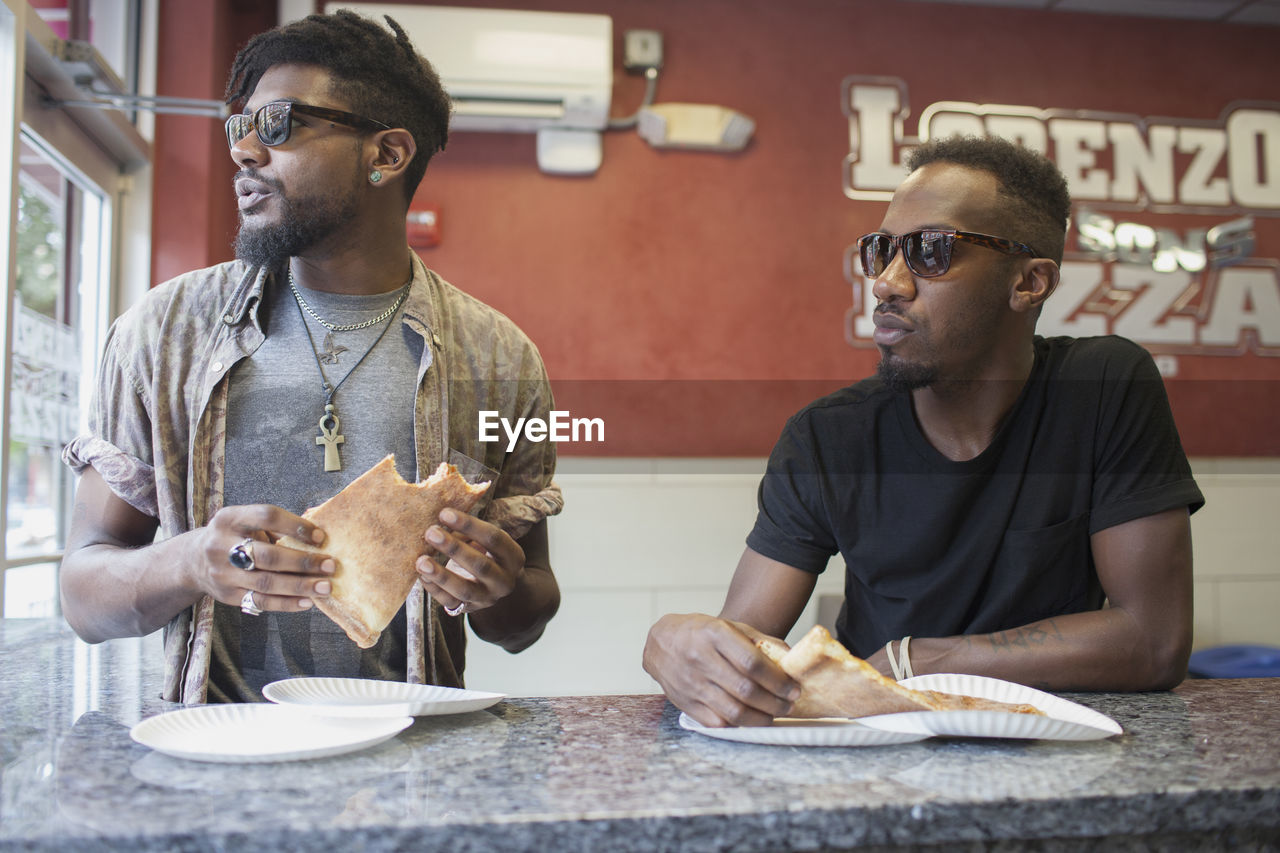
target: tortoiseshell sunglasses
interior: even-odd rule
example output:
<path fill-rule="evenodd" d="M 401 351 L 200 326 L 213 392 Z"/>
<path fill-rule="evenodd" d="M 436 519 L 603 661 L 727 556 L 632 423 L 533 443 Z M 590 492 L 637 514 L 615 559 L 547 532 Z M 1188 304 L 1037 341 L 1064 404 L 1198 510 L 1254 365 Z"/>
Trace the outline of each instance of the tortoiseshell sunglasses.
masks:
<path fill-rule="evenodd" d="M 916 275 L 925 278 L 941 276 L 949 270 L 955 240 L 960 240 L 1008 254 L 1036 255 L 1036 251 L 1026 244 L 989 235 L 952 229 L 924 229 L 897 235 L 875 232 L 860 237 L 857 242 L 861 262 L 866 275 L 873 278 L 879 277 L 901 247 L 908 269 Z"/>
<path fill-rule="evenodd" d="M 287 101 L 277 101 L 266 104 L 251 114 L 233 114 L 226 120 L 226 133 L 228 144 L 231 149 L 252 130 L 256 132 L 261 144 L 268 147 L 278 146 L 289 139 L 293 125 L 293 113 L 308 115 L 327 121 L 367 130 L 389 129 L 388 125 L 347 112 Z"/>

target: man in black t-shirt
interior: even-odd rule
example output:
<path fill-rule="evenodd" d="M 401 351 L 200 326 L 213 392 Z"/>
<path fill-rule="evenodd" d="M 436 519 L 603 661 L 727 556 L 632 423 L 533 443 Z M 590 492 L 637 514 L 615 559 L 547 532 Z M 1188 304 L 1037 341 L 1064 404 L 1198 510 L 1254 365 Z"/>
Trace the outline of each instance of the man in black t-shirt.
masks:
<path fill-rule="evenodd" d="M 846 565 L 845 602 L 836 625 L 840 642 L 887 674 L 974 673 L 1060 690 L 1142 690 L 1170 688 L 1183 679 L 1191 643 L 1192 567 L 1189 514 L 1204 504 L 1179 441 L 1160 376 L 1147 352 L 1123 338 L 1041 338 L 1034 334 L 1040 307 L 1058 283 L 1070 202 L 1064 177 L 1048 159 L 999 139 L 953 138 L 920 146 L 908 158 L 909 175 L 895 193 L 879 231 L 859 239 L 860 256 L 877 300 L 874 338 L 882 357 L 876 376 L 814 402 L 787 422 L 760 486 L 759 512 L 720 615 L 668 614 L 651 628 L 643 661 L 674 704 L 705 725 L 759 724 L 788 712 L 799 691 L 797 685 L 753 645 L 759 635 L 784 636 L 796 622 L 830 557 L 839 552 Z"/>

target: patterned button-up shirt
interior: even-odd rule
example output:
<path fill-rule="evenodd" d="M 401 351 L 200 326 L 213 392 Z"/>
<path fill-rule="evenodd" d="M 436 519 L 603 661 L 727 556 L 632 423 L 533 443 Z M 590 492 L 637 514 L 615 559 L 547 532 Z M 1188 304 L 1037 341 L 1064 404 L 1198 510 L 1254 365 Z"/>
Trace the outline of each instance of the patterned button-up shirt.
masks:
<path fill-rule="evenodd" d="M 222 505 L 229 373 L 237 362 L 252 355 L 265 338 L 258 314 L 264 290 L 277 280 L 269 271 L 237 261 L 185 274 L 153 289 L 112 325 L 90 413 L 89 431 L 66 446 L 62 457 L 78 473 L 91 464 L 118 497 L 159 522 L 158 538 L 171 537 L 207 524 Z M 477 513 L 518 539 L 536 523 L 562 510 L 563 498 L 553 480 L 555 444 L 522 439 L 509 453 L 506 441 L 480 441 L 478 411 L 492 409 L 515 424 L 517 417 L 547 417 L 554 403 L 545 369 L 536 347 L 510 319 L 443 281 L 414 255 L 412 284 L 401 321 L 424 340 L 413 416 L 418 478 L 429 476 L 442 460 L 457 464 L 465 477 L 495 481 Z M 466 635 L 460 618 L 450 618 L 415 585 L 407 601 L 409 682 L 460 686 Z M 164 698 L 191 704 L 206 701 L 214 602 L 207 596 L 172 619 L 163 631 L 166 666 Z"/>

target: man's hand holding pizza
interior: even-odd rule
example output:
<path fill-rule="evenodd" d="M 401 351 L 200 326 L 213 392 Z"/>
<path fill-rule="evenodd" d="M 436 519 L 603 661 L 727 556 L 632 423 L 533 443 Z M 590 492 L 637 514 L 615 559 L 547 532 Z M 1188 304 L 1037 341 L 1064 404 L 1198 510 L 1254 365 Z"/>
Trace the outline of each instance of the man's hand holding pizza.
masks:
<path fill-rule="evenodd" d="M 772 660 L 761 651 L 755 642 L 766 635 L 747 624 L 702 614 L 669 614 L 651 628 L 644 650 L 644 669 L 659 682 L 671 702 L 707 727 L 767 725 L 775 717 L 787 714 L 800 692 L 799 686 Z"/>
<path fill-rule="evenodd" d="M 504 531 L 491 523 L 452 509 L 443 509 L 437 523 L 425 531 L 426 542 L 438 556 L 423 555 L 416 560 L 416 568 L 424 589 L 452 615 L 477 612 L 491 607 L 511 594 L 517 587 L 525 571 L 525 553 L 521 546 Z"/>
<path fill-rule="evenodd" d="M 240 607 L 248 612 L 269 610 L 291 612 L 311 609 L 314 597 L 330 594 L 330 577 L 336 569 L 335 561 L 326 554 L 302 551 L 277 543 L 281 538 L 289 536 L 321 546 L 326 537 L 320 528 L 308 520 L 272 505 L 249 505 L 221 508 L 207 526 L 191 532 L 199 558 L 190 561 L 194 584 L 222 603 Z"/>

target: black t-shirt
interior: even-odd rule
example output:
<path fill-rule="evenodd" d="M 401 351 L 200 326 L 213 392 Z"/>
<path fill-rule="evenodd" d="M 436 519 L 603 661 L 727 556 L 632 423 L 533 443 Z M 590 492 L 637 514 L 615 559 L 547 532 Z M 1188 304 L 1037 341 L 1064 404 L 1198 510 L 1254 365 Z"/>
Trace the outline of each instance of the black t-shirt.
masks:
<path fill-rule="evenodd" d="M 1089 535 L 1105 528 L 1181 506 L 1196 510 L 1204 503 L 1181 446 L 1161 378 L 1147 351 L 1118 337 L 1037 339 L 1032 374 L 990 447 L 973 460 L 952 462 L 930 445 L 915 420 L 909 393 L 891 393 L 878 378 L 866 380 L 815 401 L 790 419 L 772 453 L 759 489 L 759 513 L 746 544 L 762 555 L 808 572 L 822 572 L 832 554 L 841 553 L 846 564 L 845 599 L 837 624 L 839 640 L 856 654 L 867 657 L 887 641 L 907 635 L 944 636 L 1008 630 L 1046 617 L 1099 608 L 1104 598 L 1091 555 Z"/>

